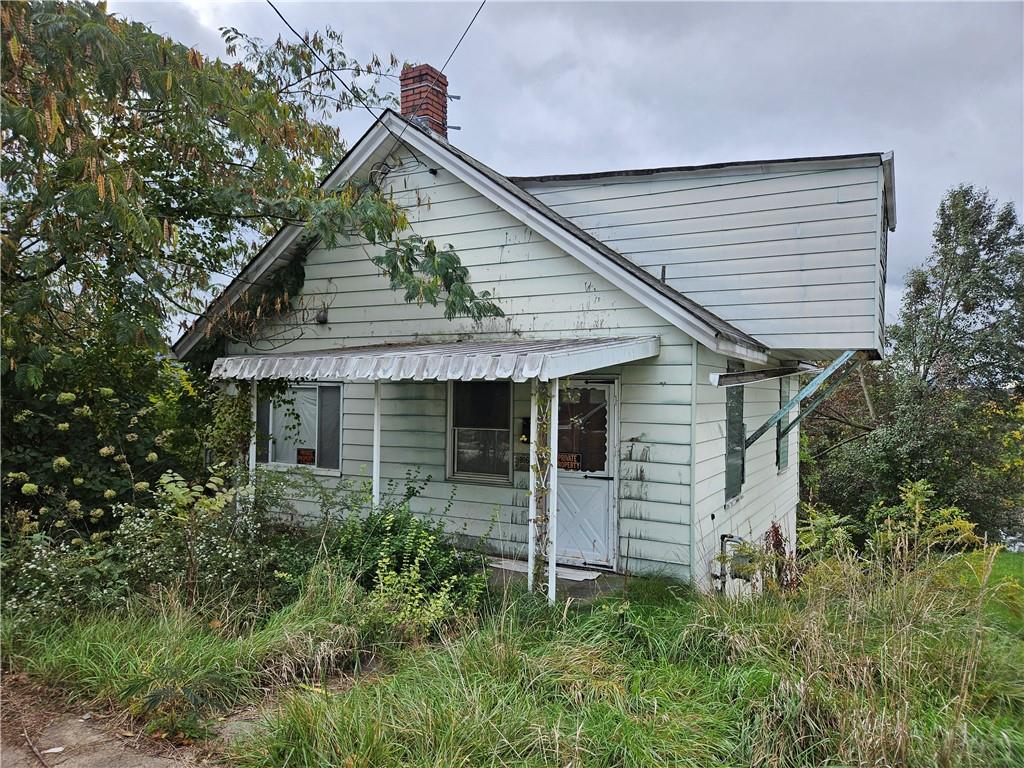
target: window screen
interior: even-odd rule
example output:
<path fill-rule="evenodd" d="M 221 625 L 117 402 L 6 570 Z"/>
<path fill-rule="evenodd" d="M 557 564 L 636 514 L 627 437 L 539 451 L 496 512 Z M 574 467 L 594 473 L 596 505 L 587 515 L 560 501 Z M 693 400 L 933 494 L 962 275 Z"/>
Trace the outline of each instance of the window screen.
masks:
<path fill-rule="evenodd" d="M 340 414 L 341 404 L 341 386 L 320 386 L 319 394 L 317 457 L 317 465 L 323 468 L 340 469 L 340 450 L 341 436 L 340 432 L 341 418 Z"/>
<path fill-rule="evenodd" d="M 782 436 L 782 432 L 789 423 L 789 414 L 788 411 L 776 425 L 776 442 L 777 466 L 780 471 L 784 469 L 788 466 L 789 453 L 789 435 Z M 780 390 L 779 405 L 780 409 L 789 402 L 790 396 L 790 390 L 789 379 L 784 377 L 780 381 Z"/>
<path fill-rule="evenodd" d="M 257 438 L 257 461 L 335 469 L 340 469 L 341 417 L 341 385 L 307 385 L 290 387 L 279 398 L 259 397 L 257 404 L 256 424 Z"/>
<path fill-rule="evenodd" d="M 726 388 L 726 458 L 725 499 L 729 501 L 740 493 L 744 479 L 745 468 L 744 425 L 744 386 L 738 385 Z M 727 368 L 728 372 L 740 372 L 745 369 L 742 363 L 730 361 Z"/>
<path fill-rule="evenodd" d="M 317 391 L 315 387 L 294 387 L 287 390 L 280 403 L 275 403 L 273 409 L 271 434 L 273 439 L 272 452 L 272 460 L 277 463 L 311 465 L 316 466 Z"/>
<path fill-rule="evenodd" d="M 452 444 L 452 474 L 506 480 L 511 478 L 511 386 L 510 382 L 453 382 L 451 393 L 451 416 L 450 433 Z"/>

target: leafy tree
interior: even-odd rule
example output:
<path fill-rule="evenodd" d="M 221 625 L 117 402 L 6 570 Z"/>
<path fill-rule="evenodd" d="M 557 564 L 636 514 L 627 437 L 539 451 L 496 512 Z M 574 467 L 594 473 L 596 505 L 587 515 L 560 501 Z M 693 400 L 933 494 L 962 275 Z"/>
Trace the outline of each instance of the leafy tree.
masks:
<path fill-rule="evenodd" d="M 328 192 L 319 181 L 341 157 L 346 145 L 332 120 L 339 111 L 389 103 L 381 85 L 398 63 L 394 58 L 360 63 L 343 52 L 341 35 L 331 29 L 294 44 L 279 39 L 268 46 L 231 28 L 222 32 L 231 61 L 208 58 L 137 23 L 108 14 L 103 3 L 33 2 L 3 4 L 0 109 L 4 203 L 0 219 L 0 271 L 4 283 L 2 354 L 4 504 L 28 527 L 64 511 L 109 509 L 111 499 L 123 500 L 174 456 L 179 472 L 198 466 L 195 433 L 175 451 L 160 450 L 156 440 L 189 431 L 188 421 L 200 421 L 208 399 L 180 370 L 161 358 L 171 322 L 203 313 L 220 275 L 234 274 L 262 239 L 287 223 L 302 224 L 327 244 L 348 236 L 377 245 L 375 260 L 407 298 L 443 305 L 447 316 L 501 314 L 487 295 L 474 292 L 458 256 L 414 235 L 402 210 L 367 179 Z M 222 314 L 216 333 L 244 333 L 258 317 L 293 312 L 291 299 L 302 280 L 301 266 L 253 287 L 235 311 Z M 343 74 L 350 90 L 337 87 Z"/>
<path fill-rule="evenodd" d="M 159 343 L 167 321 L 176 315 L 202 313 L 217 274 L 232 273 L 251 252 L 254 235 L 271 233 L 284 223 L 301 223 L 328 243 L 346 234 L 391 247 L 402 284 L 422 282 L 421 297 L 444 303 L 449 315 L 497 313 L 492 303 L 471 291 L 458 259 L 439 260 L 431 242 L 409 236 L 407 217 L 368 180 L 327 193 L 318 181 L 341 156 L 345 145 L 329 117 L 357 105 L 351 93 L 337 90 L 337 71 L 347 71 L 360 102 L 377 105 L 387 101 L 377 88 L 396 61 L 361 64 L 343 53 L 340 34 L 330 30 L 295 45 L 279 39 L 269 47 L 232 29 L 223 31 L 228 50 L 238 61 L 211 60 L 138 24 L 107 14 L 103 4 L 38 2 L 3 5 L 2 175 L 6 189 L 2 246 L 5 310 L 10 330 L 6 352 L 21 384 L 36 386 L 47 356 L 33 336 L 91 324 L 96 316 L 110 319 L 121 343 Z M 411 248 L 413 258 L 398 258 Z"/>
<path fill-rule="evenodd" d="M 897 504 L 901 485 L 908 480 L 928 482 L 940 507 L 960 507 L 981 530 L 997 533 L 1024 526 L 1024 464 L 1024 403 L 1021 379 L 1024 363 L 1024 231 L 1011 204 L 999 205 L 986 192 L 963 184 L 949 191 L 939 206 L 932 254 L 923 267 L 911 270 L 898 324 L 891 329 L 892 343 L 887 361 L 864 369 L 862 377 L 848 382 L 809 422 L 807 431 L 817 484 L 804 489 L 805 498 L 861 520 L 873 504 Z"/>
<path fill-rule="evenodd" d="M 947 388 L 965 387 L 986 389 L 990 394 L 1021 385 L 1024 372 L 1024 230 L 1011 203 L 999 206 L 986 191 L 961 184 L 947 193 L 938 209 L 932 254 L 922 267 L 909 271 L 899 324 L 891 329 L 894 359 L 927 384 Z"/>

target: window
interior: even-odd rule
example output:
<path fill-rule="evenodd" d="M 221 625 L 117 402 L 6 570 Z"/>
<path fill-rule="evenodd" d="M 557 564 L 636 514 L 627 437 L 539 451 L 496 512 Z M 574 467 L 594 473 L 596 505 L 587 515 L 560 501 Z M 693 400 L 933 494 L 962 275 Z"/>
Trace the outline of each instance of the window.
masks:
<path fill-rule="evenodd" d="M 608 413 L 607 390 L 603 388 L 570 387 L 560 393 L 559 406 L 558 449 L 558 469 L 570 471 L 608 473 Z"/>
<path fill-rule="evenodd" d="M 257 405 L 257 462 L 307 466 L 339 470 L 341 449 L 341 385 L 311 385 L 290 386 L 279 398 L 259 398 Z"/>
<path fill-rule="evenodd" d="M 727 502 L 739 495 L 744 480 L 745 468 L 744 389 L 743 384 L 726 388 L 726 459 L 725 498 Z M 744 364 L 729 360 L 727 372 L 740 372 L 744 370 Z"/>
<path fill-rule="evenodd" d="M 449 383 L 449 422 L 448 427 L 450 450 L 449 473 L 451 477 L 491 481 L 512 482 L 512 454 L 511 445 L 512 423 L 512 395 L 511 382 L 466 382 L 457 381 Z"/>
<path fill-rule="evenodd" d="M 782 432 L 789 423 L 789 413 L 787 412 L 776 425 L 776 454 L 778 471 L 782 471 L 788 467 L 789 451 L 789 435 L 782 436 Z M 790 392 L 789 379 L 784 377 L 780 379 L 780 390 L 779 405 L 780 409 L 788 403 L 790 398 Z"/>

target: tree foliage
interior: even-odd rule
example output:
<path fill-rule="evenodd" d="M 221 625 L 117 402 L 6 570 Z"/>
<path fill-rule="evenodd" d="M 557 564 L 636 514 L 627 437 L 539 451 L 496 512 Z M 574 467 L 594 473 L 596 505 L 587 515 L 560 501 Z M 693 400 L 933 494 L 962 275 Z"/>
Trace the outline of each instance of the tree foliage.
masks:
<path fill-rule="evenodd" d="M 5 283 L 5 315 L 19 318 L 5 353 L 17 365 L 37 342 L 32 334 L 50 335 L 55 329 L 88 327 L 98 316 L 109 319 L 120 343 L 159 342 L 170 318 L 203 312 L 217 275 L 232 274 L 252 252 L 254 241 L 287 223 L 301 224 L 329 244 L 344 236 L 424 254 L 430 242 L 410 237 L 404 212 L 369 181 L 355 182 L 338 190 L 323 190 L 319 180 L 342 156 L 345 144 L 330 118 L 337 111 L 353 108 L 353 95 L 339 89 L 335 78 L 346 72 L 361 103 L 379 105 L 387 101 L 378 86 L 397 62 L 360 64 L 342 51 L 340 34 L 330 30 L 294 44 L 279 39 L 269 46 L 229 28 L 223 34 L 234 63 L 215 59 L 106 12 L 103 5 L 41 2 L 3 5 L 2 173 L 7 197 L 3 213 L 2 270 Z M 405 283 L 423 282 L 425 299 L 444 303 L 450 315 L 494 312 L 493 304 L 471 291 L 457 258 L 440 266 L 440 274 L 417 272 L 419 264 L 437 264 L 430 258 L 396 263 Z M 24 385 L 38 381 L 32 368 L 18 375 Z"/>
<path fill-rule="evenodd" d="M 994 394 L 1008 387 L 1021 388 L 1024 371 L 1024 230 L 1011 203 L 999 206 L 987 191 L 961 184 L 947 193 L 938 209 L 931 256 L 924 265 L 908 272 L 900 322 L 891 329 L 894 356 L 900 365 L 929 385 L 945 388 L 980 388 Z"/>
<path fill-rule="evenodd" d="M 215 431 L 221 427 L 208 392 L 163 356 L 172 322 L 205 315 L 213 336 L 255 335 L 270 316 L 292 316 L 304 276 L 301 260 L 247 290 L 230 311 L 206 313 L 207 303 L 225 276 L 235 274 L 267 237 L 286 224 L 301 225 L 328 246 L 345 237 L 375 245 L 379 265 L 410 300 L 444 305 L 446 316 L 501 314 L 486 293 L 476 294 L 458 255 L 414 234 L 403 211 L 370 180 L 356 180 L 337 189 L 325 190 L 320 179 L 341 159 L 346 145 L 333 121 L 338 111 L 390 102 L 382 86 L 398 62 L 394 57 L 362 63 L 345 54 L 340 33 L 329 29 L 292 44 L 279 38 L 269 45 L 229 28 L 222 31 L 229 60 L 211 59 L 142 25 L 107 13 L 104 3 L 33 2 L 2 4 L 1 172 L 4 190 L 0 268 L 4 285 L 2 355 L 4 502 L 7 530 L 74 523 L 88 532 L 106 520 L 114 501 L 141 500 L 160 471 L 199 472 L 206 417 Z M 176 448 L 168 434 L 189 435 Z"/>
<path fill-rule="evenodd" d="M 998 205 L 987 192 L 964 184 L 949 191 L 938 208 L 932 255 L 922 267 L 910 271 L 898 324 L 893 327 L 888 360 L 863 370 L 862 379 L 849 381 L 810 419 L 807 431 L 815 485 L 804 489 L 805 498 L 831 508 L 837 514 L 863 519 L 863 511 L 877 504 L 888 507 L 899 502 L 901 485 L 908 480 L 927 481 L 941 507 L 960 507 L 981 530 L 996 533 L 1024 527 L 1024 394 L 1021 377 L 1024 367 L 1024 231 L 1011 204 Z"/>

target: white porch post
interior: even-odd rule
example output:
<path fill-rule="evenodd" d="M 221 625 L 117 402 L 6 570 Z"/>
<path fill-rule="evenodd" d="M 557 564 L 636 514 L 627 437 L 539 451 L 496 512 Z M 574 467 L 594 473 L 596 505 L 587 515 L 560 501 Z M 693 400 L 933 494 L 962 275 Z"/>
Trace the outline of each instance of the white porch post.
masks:
<path fill-rule="evenodd" d="M 529 449 L 529 479 L 528 518 L 528 545 L 527 549 L 528 565 L 527 577 L 528 585 L 528 591 L 532 592 L 534 587 L 534 575 L 536 555 L 537 471 L 539 471 L 537 455 L 537 448 L 538 428 L 537 424 L 538 410 L 538 380 L 532 379 L 531 384 Z"/>
<path fill-rule="evenodd" d="M 372 460 L 372 503 L 374 508 L 379 507 L 380 497 L 380 489 L 381 421 L 381 389 L 380 380 L 375 380 L 374 385 L 373 437 Z"/>
<path fill-rule="evenodd" d="M 550 381 L 549 449 L 550 457 L 549 462 L 548 499 L 548 599 L 549 603 L 554 603 L 556 595 L 556 567 L 557 499 L 558 427 L 559 396 L 558 391 L 559 379 L 556 377 Z"/>
<path fill-rule="evenodd" d="M 249 482 L 254 484 L 257 459 L 258 408 L 257 393 L 257 381 L 253 380 L 251 384 L 251 411 L 252 429 L 248 455 L 248 460 Z"/>

